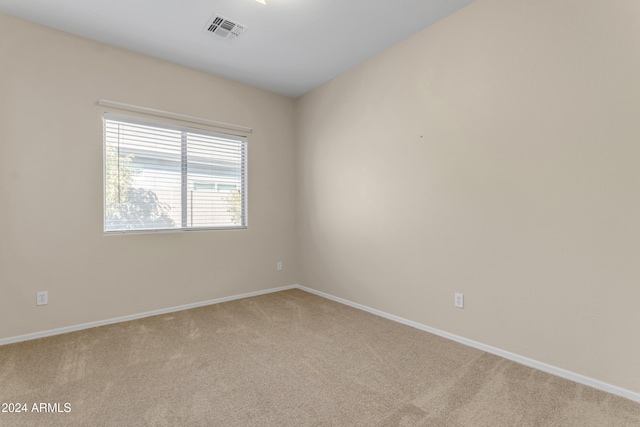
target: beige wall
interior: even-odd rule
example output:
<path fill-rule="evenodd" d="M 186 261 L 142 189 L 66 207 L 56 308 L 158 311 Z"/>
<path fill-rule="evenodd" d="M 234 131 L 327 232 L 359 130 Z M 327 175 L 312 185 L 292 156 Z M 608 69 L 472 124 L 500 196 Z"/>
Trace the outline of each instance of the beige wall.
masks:
<path fill-rule="evenodd" d="M 0 339 L 255 291 L 297 283 L 294 190 L 293 100 L 23 21 L 6 15 L 0 16 Z M 253 127 L 255 131 L 249 138 L 249 229 L 242 230 L 103 236 L 102 108 L 94 104 L 101 98 Z M 35 307 L 36 291 L 49 290 L 49 305 Z M 285 270 L 276 272 L 276 261 L 284 261 Z"/>
<path fill-rule="evenodd" d="M 640 315 L 640 263 L 636 260 L 640 247 L 640 126 L 636 117 L 640 108 L 640 4 L 634 0 L 538 1 L 481 0 L 294 102 L 290 99 L 8 17 L 0 14 L 0 339 L 297 283 L 640 393 L 640 340 L 636 339 Z M 249 146 L 249 230 L 109 236 L 102 234 L 102 109 L 94 104 L 98 97 L 255 127 Z M 36 308 L 35 292 L 49 290 L 50 304 Z M 453 308 L 453 292 L 465 293 L 465 310 Z M 285 271 L 275 272 L 276 260 L 285 261 Z"/>
<path fill-rule="evenodd" d="M 633 391 L 640 392 L 640 338 L 640 261 L 640 2 L 633 0 L 594 0 L 532 1 L 480 0 L 299 99 L 296 104 L 300 273 L 300 284 Z M 454 292 L 464 292 L 466 307 L 462 310 L 453 307 Z"/>

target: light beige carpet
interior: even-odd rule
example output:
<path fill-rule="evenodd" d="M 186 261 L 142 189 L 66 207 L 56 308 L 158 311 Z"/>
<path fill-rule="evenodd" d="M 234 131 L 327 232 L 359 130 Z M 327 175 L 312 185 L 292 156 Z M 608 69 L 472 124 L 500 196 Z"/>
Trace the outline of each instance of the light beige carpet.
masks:
<path fill-rule="evenodd" d="M 28 413 L 0 413 L 0 426 L 13 426 L 339 426 L 640 426 L 640 404 L 519 365 L 504 359 L 298 290 L 292 290 L 0 347 L 0 402 L 27 403 Z M 58 413 L 31 412 L 33 403 L 58 403 Z M 71 412 L 63 412 L 68 402 Z"/>

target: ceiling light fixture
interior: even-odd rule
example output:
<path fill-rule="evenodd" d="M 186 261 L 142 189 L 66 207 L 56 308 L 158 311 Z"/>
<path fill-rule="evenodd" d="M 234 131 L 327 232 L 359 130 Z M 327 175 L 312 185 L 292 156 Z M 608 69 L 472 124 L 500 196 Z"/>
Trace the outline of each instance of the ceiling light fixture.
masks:
<path fill-rule="evenodd" d="M 266 1 L 264 0 L 255 0 L 258 2 L 262 4 L 266 5 Z"/>

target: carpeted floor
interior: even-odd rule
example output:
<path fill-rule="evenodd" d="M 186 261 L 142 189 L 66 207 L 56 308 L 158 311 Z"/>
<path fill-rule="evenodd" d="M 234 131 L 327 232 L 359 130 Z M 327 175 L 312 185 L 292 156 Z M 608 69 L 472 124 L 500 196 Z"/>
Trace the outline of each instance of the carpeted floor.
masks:
<path fill-rule="evenodd" d="M 580 385 L 296 289 L 282 292 L 0 347 L 0 403 L 27 403 L 27 413 L 0 413 L 0 426 L 296 426 L 640 426 L 640 404 Z M 54 412 L 32 412 L 34 404 L 49 403 Z"/>

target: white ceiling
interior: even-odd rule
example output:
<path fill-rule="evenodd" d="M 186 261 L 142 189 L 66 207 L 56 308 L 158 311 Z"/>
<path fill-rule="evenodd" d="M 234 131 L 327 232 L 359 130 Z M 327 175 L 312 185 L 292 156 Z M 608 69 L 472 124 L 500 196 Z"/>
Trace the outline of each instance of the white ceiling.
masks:
<path fill-rule="evenodd" d="M 291 97 L 298 97 L 347 70 L 472 2 L 474 0 L 266 0 L 266 6 L 254 0 L 0 0 L 0 12 L 15 16 L 102 42 L 145 54 Z M 234 44 L 202 30 L 215 12 L 247 26 L 247 30 Z"/>

